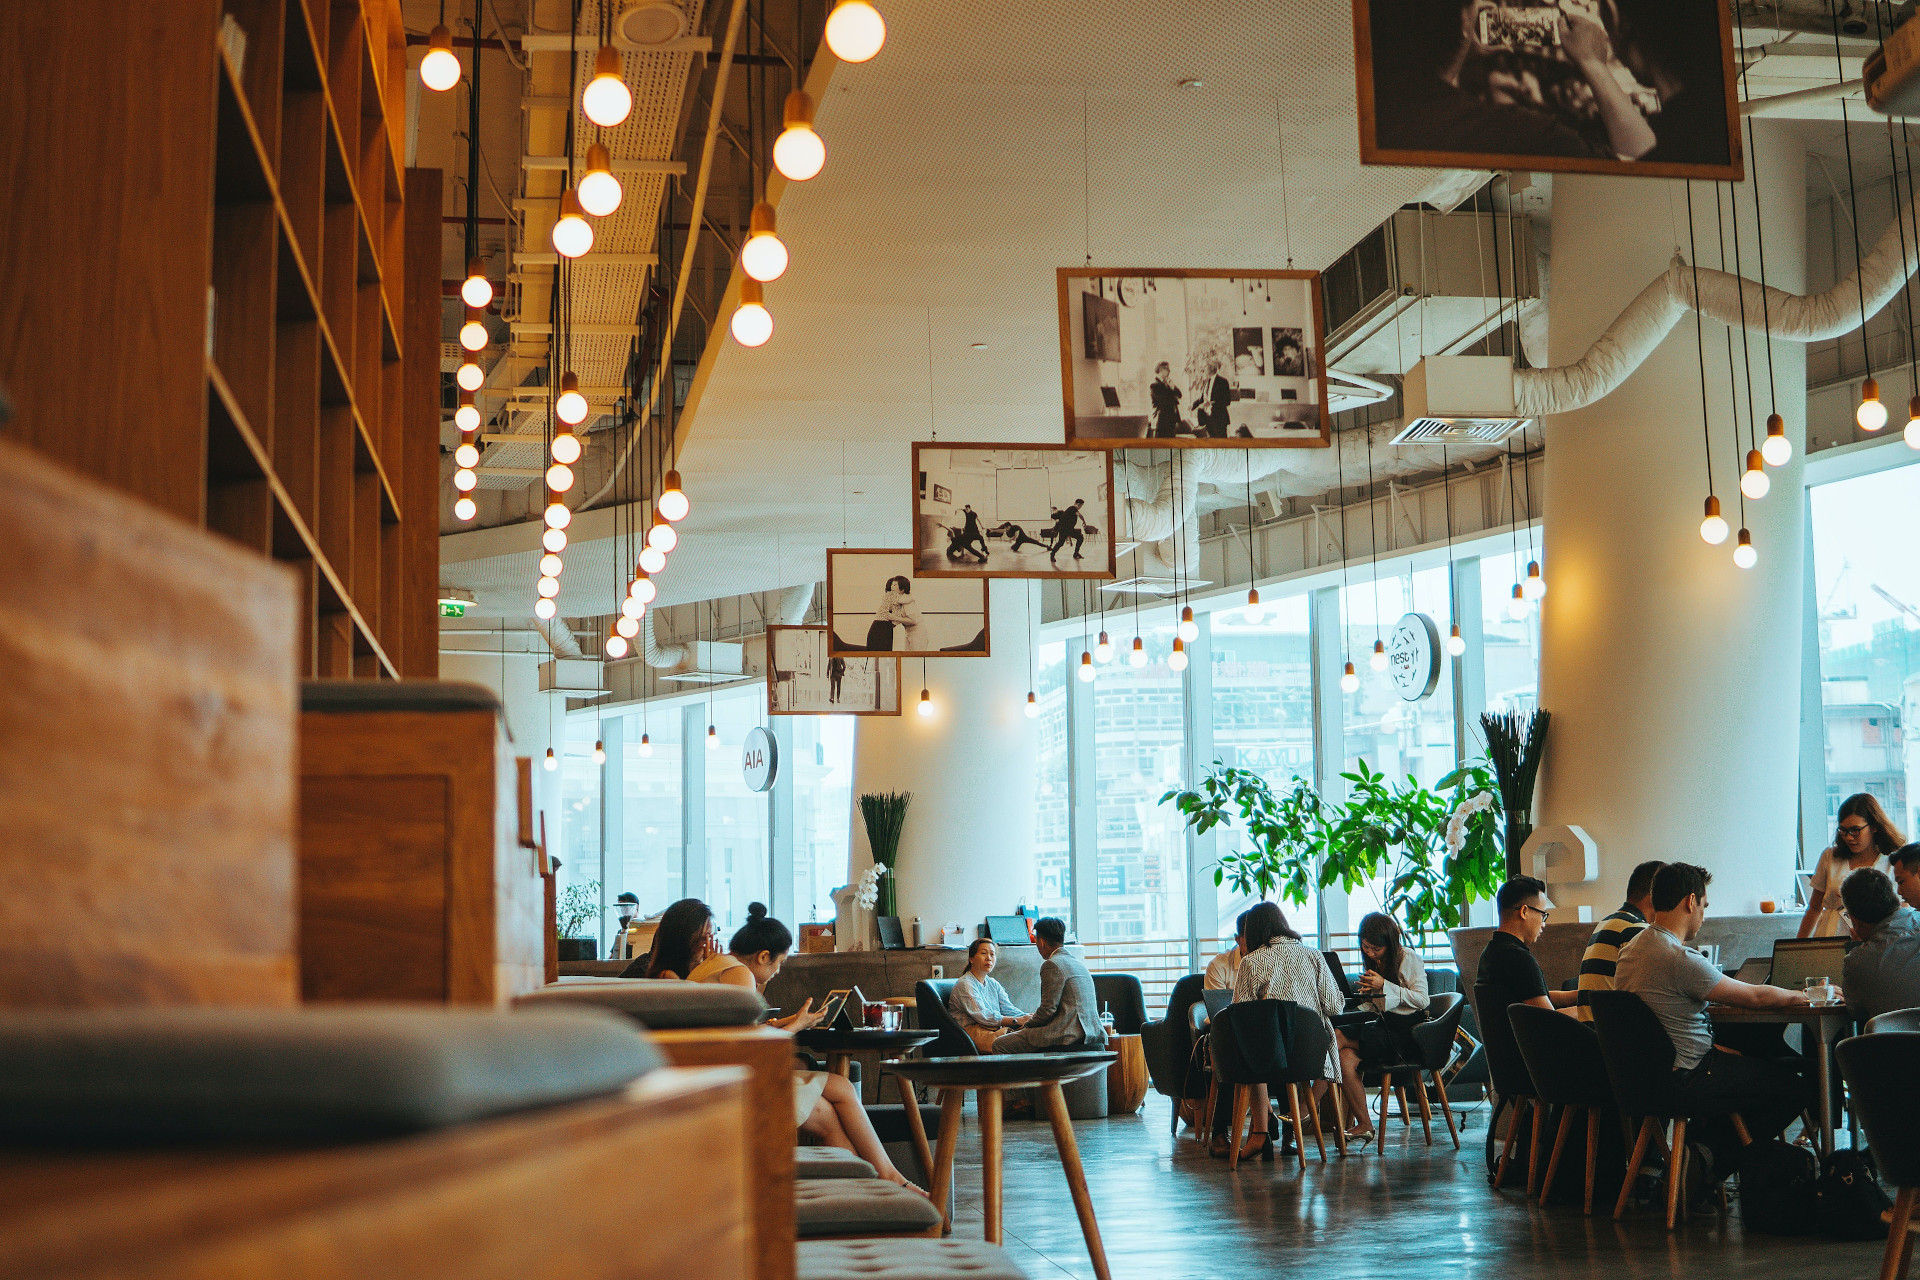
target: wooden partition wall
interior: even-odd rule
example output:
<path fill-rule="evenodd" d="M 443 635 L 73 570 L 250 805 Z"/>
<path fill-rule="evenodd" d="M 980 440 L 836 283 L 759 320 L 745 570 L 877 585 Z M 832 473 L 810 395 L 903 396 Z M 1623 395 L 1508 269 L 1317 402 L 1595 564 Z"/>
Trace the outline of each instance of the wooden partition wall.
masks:
<path fill-rule="evenodd" d="M 437 392 L 438 344 L 407 335 L 404 121 L 407 72 L 400 0 L 177 0 L 137 6 L 111 0 L 0 4 L 0 168 L 10 183 L 0 261 L 0 380 L 16 403 L 9 435 L 80 471 L 290 567 L 298 577 L 300 672 L 323 676 L 436 675 L 438 396 L 406 395 L 407 374 L 425 370 Z M 432 229 L 433 291 L 413 301 L 439 328 L 438 226 Z"/>

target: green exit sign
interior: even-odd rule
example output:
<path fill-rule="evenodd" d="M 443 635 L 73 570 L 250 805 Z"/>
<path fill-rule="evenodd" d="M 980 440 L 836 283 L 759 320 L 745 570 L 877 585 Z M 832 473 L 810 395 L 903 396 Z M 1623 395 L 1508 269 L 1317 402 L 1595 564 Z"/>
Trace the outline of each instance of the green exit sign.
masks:
<path fill-rule="evenodd" d="M 454 600 L 440 600 L 439 605 L 439 616 L 447 618 L 464 618 L 467 610 L 467 602 Z"/>

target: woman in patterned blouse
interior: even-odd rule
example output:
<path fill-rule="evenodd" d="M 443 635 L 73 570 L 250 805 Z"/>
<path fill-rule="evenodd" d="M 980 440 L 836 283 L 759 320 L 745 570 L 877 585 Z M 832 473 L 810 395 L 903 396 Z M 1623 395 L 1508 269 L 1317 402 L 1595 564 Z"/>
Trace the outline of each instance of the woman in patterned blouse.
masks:
<path fill-rule="evenodd" d="M 1233 995 L 1234 1003 L 1267 999 L 1287 1001 L 1318 1012 L 1328 1029 L 1329 1044 L 1334 1043 L 1330 1016 L 1343 1011 L 1344 1000 L 1323 957 L 1304 944 L 1277 904 L 1262 901 L 1248 911 L 1245 918 L 1245 955 L 1236 973 Z M 1317 1106 L 1330 1081 L 1340 1080 L 1339 1058 L 1330 1051 L 1323 1069 L 1325 1075 L 1312 1084 L 1313 1105 Z M 1252 1088 L 1252 1115 L 1270 1118 L 1267 1086 L 1258 1084 Z M 1256 1144 L 1242 1154 L 1259 1156 L 1266 1148 Z M 1264 1142 L 1271 1143 L 1271 1121 Z"/>

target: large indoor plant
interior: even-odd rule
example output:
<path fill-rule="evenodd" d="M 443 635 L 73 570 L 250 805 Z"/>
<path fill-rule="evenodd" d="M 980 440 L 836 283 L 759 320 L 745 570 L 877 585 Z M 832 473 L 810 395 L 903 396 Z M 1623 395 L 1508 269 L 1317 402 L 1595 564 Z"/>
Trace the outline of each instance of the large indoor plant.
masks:
<path fill-rule="evenodd" d="M 600 912 L 600 884 L 596 880 L 567 886 L 556 898 L 555 915 L 559 959 L 568 961 L 596 959 L 598 938 L 594 936 L 577 936 Z"/>
<path fill-rule="evenodd" d="M 879 877 L 875 895 L 875 916 L 898 916 L 895 867 L 906 813 L 912 798 L 912 792 L 863 793 L 859 799 L 873 861 L 887 870 Z"/>

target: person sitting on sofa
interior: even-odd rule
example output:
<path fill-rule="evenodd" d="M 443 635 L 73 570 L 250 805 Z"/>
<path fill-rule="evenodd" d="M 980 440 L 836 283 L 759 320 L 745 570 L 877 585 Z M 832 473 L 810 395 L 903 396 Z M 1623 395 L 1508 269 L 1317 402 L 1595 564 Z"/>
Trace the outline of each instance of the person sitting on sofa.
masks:
<path fill-rule="evenodd" d="M 1037 950 L 1042 958 L 1040 1001 L 1024 1028 L 996 1038 L 991 1049 L 996 1054 L 1049 1052 L 1057 1050 L 1106 1047 L 1106 1033 L 1098 1014 L 1098 1003 L 1092 978 L 1083 961 L 1065 951 L 1066 924 L 1060 918 L 1048 916 L 1037 920 L 1033 927 Z"/>
<path fill-rule="evenodd" d="M 691 978 L 700 965 L 720 954 L 711 910 L 702 900 L 690 898 L 676 901 L 661 916 L 648 954 L 637 957 L 618 975 L 623 978 L 645 978 L 674 979 Z"/>
<path fill-rule="evenodd" d="M 994 1041 L 1006 1031 L 1026 1026 L 1030 1018 L 1015 1006 L 1002 985 L 990 975 L 997 962 L 997 945 L 989 939 L 980 938 L 969 946 L 967 970 L 956 981 L 948 996 L 948 1009 L 955 1021 L 974 1043 L 981 1054 L 991 1053 Z"/>

